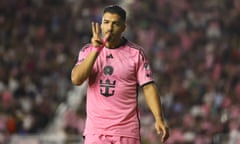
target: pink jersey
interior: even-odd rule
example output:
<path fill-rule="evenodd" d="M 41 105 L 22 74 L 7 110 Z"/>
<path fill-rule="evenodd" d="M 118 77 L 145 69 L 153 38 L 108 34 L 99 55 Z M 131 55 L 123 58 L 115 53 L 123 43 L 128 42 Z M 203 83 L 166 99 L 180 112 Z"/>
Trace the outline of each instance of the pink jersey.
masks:
<path fill-rule="evenodd" d="M 137 96 L 138 92 L 137 87 L 148 83 L 153 82 L 152 73 L 147 59 L 144 54 L 143 49 L 136 45 L 126 40 L 122 45 L 115 49 L 104 48 L 99 55 L 96 60 L 91 74 L 88 80 L 87 103 L 87 117 L 85 130 L 84 135 L 91 134 L 99 134 L 121 136 L 131 137 L 135 138 L 139 138 L 140 128 L 139 118 L 137 104 Z M 84 59 L 92 50 L 92 45 L 87 45 L 80 51 L 77 65 L 78 64 L 81 63 Z"/>

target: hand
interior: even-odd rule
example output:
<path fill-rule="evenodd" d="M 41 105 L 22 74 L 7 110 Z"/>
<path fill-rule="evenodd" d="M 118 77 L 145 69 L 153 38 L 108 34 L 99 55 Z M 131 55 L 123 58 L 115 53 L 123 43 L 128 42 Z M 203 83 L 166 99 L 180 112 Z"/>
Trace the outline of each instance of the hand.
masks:
<path fill-rule="evenodd" d="M 155 128 L 157 132 L 157 134 L 160 134 L 158 135 L 162 134 L 161 137 L 161 141 L 164 142 L 168 139 L 169 135 L 169 132 L 168 127 L 165 121 L 164 121 L 160 119 L 156 119 L 155 126 Z"/>
<path fill-rule="evenodd" d="M 99 48 L 100 49 L 104 47 L 107 39 L 108 39 L 109 35 L 107 35 L 103 38 L 102 39 L 100 35 L 101 31 L 100 33 L 100 27 L 98 23 L 91 22 L 93 23 L 91 23 L 92 27 L 92 36 L 91 41 L 92 45 L 96 48 Z"/>

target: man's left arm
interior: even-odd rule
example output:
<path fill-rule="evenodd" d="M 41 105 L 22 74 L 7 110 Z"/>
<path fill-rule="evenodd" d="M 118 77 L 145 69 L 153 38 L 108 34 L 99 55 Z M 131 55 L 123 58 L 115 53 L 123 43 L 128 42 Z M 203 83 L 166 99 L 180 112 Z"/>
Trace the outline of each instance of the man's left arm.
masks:
<path fill-rule="evenodd" d="M 156 86 L 154 83 L 150 83 L 143 86 L 143 91 L 145 96 L 146 102 L 149 108 L 153 114 L 155 119 L 155 127 L 158 134 L 160 134 L 162 131 L 162 142 L 164 142 L 168 139 L 169 135 L 168 127 L 165 121 L 164 116 L 162 111 L 161 102 Z"/>

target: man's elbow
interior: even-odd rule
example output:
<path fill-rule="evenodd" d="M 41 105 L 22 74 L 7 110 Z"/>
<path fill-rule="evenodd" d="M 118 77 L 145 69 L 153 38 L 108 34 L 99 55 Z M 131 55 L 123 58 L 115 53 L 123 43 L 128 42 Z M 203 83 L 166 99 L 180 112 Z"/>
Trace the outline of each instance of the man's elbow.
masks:
<path fill-rule="evenodd" d="M 71 77 L 71 81 L 73 85 L 81 85 L 83 82 L 78 79 L 72 75 Z"/>

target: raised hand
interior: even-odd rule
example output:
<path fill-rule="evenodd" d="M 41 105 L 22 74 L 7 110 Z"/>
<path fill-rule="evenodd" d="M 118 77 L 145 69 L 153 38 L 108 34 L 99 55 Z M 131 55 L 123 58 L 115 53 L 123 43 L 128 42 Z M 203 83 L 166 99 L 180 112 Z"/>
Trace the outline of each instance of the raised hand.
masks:
<path fill-rule="evenodd" d="M 98 23 L 91 22 L 93 23 L 91 23 L 92 27 L 92 35 L 91 42 L 94 47 L 99 48 L 97 47 L 102 47 L 104 44 L 104 42 L 102 38 L 101 37 L 100 27 Z"/>

